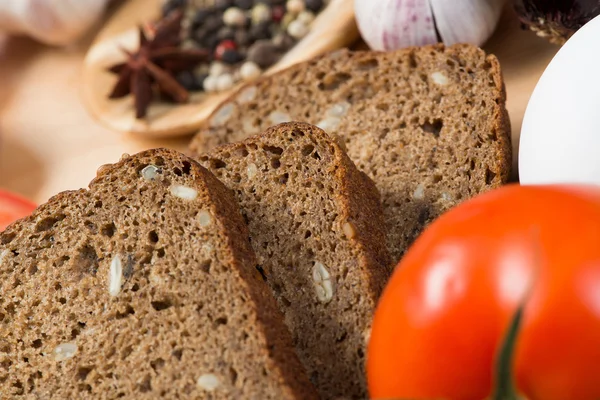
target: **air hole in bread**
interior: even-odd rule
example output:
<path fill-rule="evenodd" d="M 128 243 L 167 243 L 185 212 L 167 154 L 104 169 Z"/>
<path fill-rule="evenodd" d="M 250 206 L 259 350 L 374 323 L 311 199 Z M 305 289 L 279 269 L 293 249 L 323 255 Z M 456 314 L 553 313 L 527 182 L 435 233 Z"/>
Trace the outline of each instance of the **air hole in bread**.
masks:
<path fill-rule="evenodd" d="M 292 305 L 291 301 L 288 300 L 285 296 L 281 295 L 281 301 L 284 305 L 286 307 L 290 307 Z"/>
<path fill-rule="evenodd" d="M 486 167 L 485 177 L 485 181 L 487 185 L 490 185 L 493 181 L 497 174 L 492 171 L 491 171 L 489 167 Z"/>
<path fill-rule="evenodd" d="M 221 325 L 227 325 L 228 321 L 227 317 L 225 316 L 224 316 L 217 318 L 214 322 L 214 324 L 213 324 L 215 328 Z"/>
<path fill-rule="evenodd" d="M 96 274 L 98 267 L 98 256 L 95 250 L 91 245 L 85 245 L 78 250 L 77 255 L 75 259 L 74 265 L 80 273 L 88 273 L 94 275 Z"/>
<path fill-rule="evenodd" d="M 92 234 L 96 234 L 97 232 L 97 228 L 96 224 L 88 220 L 87 219 L 84 223 L 84 225 Z"/>
<path fill-rule="evenodd" d="M 159 240 L 158 234 L 153 230 L 154 231 L 150 231 L 148 235 L 150 242 L 155 243 L 157 243 Z"/>
<path fill-rule="evenodd" d="M 240 155 L 242 157 L 246 157 L 250 154 L 245 146 L 241 146 L 240 148 L 236 150 L 236 153 Z"/>
<path fill-rule="evenodd" d="M 263 268 L 259 265 L 258 265 L 254 268 L 256 268 L 262 277 L 264 281 L 267 281 L 267 277 Z"/>
<path fill-rule="evenodd" d="M 128 304 L 123 312 L 119 311 L 116 314 L 116 319 L 122 319 L 135 314 L 135 311 L 132 306 Z"/>
<path fill-rule="evenodd" d="M 349 73 L 338 72 L 333 74 L 323 77 L 321 82 L 318 85 L 318 89 L 322 91 L 329 91 L 338 89 L 342 84 L 350 80 L 352 77 Z"/>
<path fill-rule="evenodd" d="M 266 151 L 272 153 L 276 155 L 280 155 L 283 153 L 283 149 L 282 148 L 277 146 L 272 146 L 266 145 L 261 148 Z"/>
<path fill-rule="evenodd" d="M 418 220 L 421 225 L 424 225 L 427 221 L 428 220 L 430 215 L 430 211 L 428 207 L 425 207 L 421 209 L 419 213 Z"/>
<path fill-rule="evenodd" d="M 43 343 L 41 339 L 37 339 L 32 342 L 32 347 L 38 349 L 36 348 L 41 348 Z"/>
<path fill-rule="evenodd" d="M 144 378 L 139 387 L 140 388 L 140 392 L 144 393 L 149 392 L 152 390 L 151 379 L 150 375 L 146 374 Z"/>
<path fill-rule="evenodd" d="M 23 385 L 21 381 L 17 379 L 15 383 L 12 384 L 12 388 L 13 386 L 16 390 L 17 389 L 15 393 L 18 395 L 23 395 L 24 393 L 24 389 Z"/>
<path fill-rule="evenodd" d="M 284 185 L 288 182 L 289 176 L 289 174 L 288 173 L 284 173 L 278 177 L 278 180 L 280 184 Z"/>
<path fill-rule="evenodd" d="M 191 170 L 191 163 L 187 161 L 184 161 L 182 164 L 182 170 L 183 174 L 188 175 L 190 174 Z"/>
<path fill-rule="evenodd" d="M 176 167 L 176 168 L 173 169 L 174 174 L 180 177 L 184 174 L 183 173 L 181 169 Z"/>
<path fill-rule="evenodd" d="M 336 338 L 336 342 L 339 343 L 344 342 L 342 341 L 346 340 L 347 336 L 348 335 L 346 331 L 344 331 Z"/>
<path fill-rule="evenodd" d="M 93 366 L 88 366 L 90 367 L 79 367 L 77 370 L 76 376 L 78 380 L 85 380 L 89 374 L 94 368 Z"/>
<path fill-rule="evenodd" d="M 181 360 L 183 351 L 182 349 L 176 349 L 172 351 L 173 358 L 174 357 L 179 360 Z"/>
<path fill-rule="evenodd" d="M 36 232 L 40 232 L 49 230 L 53 228 L 55 224 L 63 220 L 66 216 L 63 214 L 57 214 L 57 215 L 50 217 L 45 218 L 38 222 L 35 229 Z"/>
<path fill-rule="evenodd" d="M 421 124 L 421 129 L 425 132 L 432 134 L 436 137 L 440 137 L 439 136 L 443 127 L 443 121 L 440 119 L 435 119 L 432 121 L 426 121 L 422 126 Z"/>
<path fill-rule="evenodd" d="M 378 103 L 376 106 L 377 109 L 382 111 L 387 112 L 389 109 L 389 104 L 385 103 Z"/>
<path fill-rule="evenodd" d="M 116 227 L 114 223 L 110 223 L 102 227 L 101 231 L 102 235 L 103 235 L 110 238 L 113 237 L 114 234 L 116 230 Z"/>
<path fill-rule="evenodd" d="M 33 275 L 37 273 L 38 271 L 37 265 L 33 264 L 28 269 L 28 273 L 31 275 Z"/>
<path fill-rule="evenodd" d="M 379 135 L 379 139 L 381 140 L 385 139 L 388 134 L 390 131 L 390 129 L 386 127 L 382 129 L 381 130 Z"/>
<path fill-rule="evenodd" d="M 275 157 L 271 159 L 271 166 L 276 169 L 280 167 L 281 165 L 280 159 L 277 157 Z"/>
<path fill-rule="evenodd" d="M 317 152 L 319 151 L 315 151 L 312 155 L 313 158 L 319 160 L 321 160 L 321 157 L 319 153 Z"/>
<path fill-rule="evenodd" d="M 151 306 L 157 311 L 162 311 L 172 307 L 172 304 L 170 300 L 166 299 L 162 300 L 154 301 L 151 301 Z"/>
<path fill-rule="evenodd" d="M 414 53 L 412 52 L 411 52 L 408 57 L 409 67 L 413 69 L 416 68 L 417 68 L 417 61 Z"/>
<path fill-rule="evenodd" d="M 238 374 L 236 370 L 232 367 L 229 367 L 229 376 L 232 384 L 235 385 L 236 381 L 237 383 Z"/>
<path fill-rule="evenodd" d="M 75 328 L 71 330 L 71 339 L 73 340 L 77 338 L 81 332 L 78 328 Z"/>
<path fill-rule="evenodd" d="M 226 167 L 227 165 L 225 162 L 219 159 L 211 159 L 211 164 L 212 168 L 217 169 L 221 169 Z"/>
<path fill-rule="evenodd" d="M 307 145 L 302 148 L 302 154 L 303 156 L 307 156 L 311 154 L 313 152 L 314 148 L 314 146 L 312 145 Z"/>
<path fill-rule="evenodd" d="M 200 269 L 205 272 L 208 273 L 210 273 L 211 263 L 212 265 L 212 260 L 208 259 L 209 260 L 204 260 L 200 265 Z"/>
<path fill-rule="evenodd" d="M 159 357 L 159 358 L 156 359 L 150 362 L 151 367 L 154 371 L 158 373 L 158 372 L 165 364 L 165 360 Z"/>
<path fill-rule="evenodd" d="M 379 65 L 378 60 L 371 58 L 367 59 L 365 59 L 358 61 L 357 65 L 359 70 L 369 70 L 377 68 Z"/>

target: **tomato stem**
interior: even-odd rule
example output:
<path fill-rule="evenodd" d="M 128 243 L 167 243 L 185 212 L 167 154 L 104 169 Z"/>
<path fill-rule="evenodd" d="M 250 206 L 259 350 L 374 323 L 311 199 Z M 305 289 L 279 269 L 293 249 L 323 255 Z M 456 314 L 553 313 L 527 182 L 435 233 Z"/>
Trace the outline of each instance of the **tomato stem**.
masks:
<path fill-rule="evenodd" d="M 491 400 L 520 400 L 521 398 L 517 393 L 512 378 L 512 364 L 517 336 L 521 323 L 524 306 L 523 302 L 517 310 L 511 322 L 501 347 L 500 352 L 496 364 L 496 387 Z"/>

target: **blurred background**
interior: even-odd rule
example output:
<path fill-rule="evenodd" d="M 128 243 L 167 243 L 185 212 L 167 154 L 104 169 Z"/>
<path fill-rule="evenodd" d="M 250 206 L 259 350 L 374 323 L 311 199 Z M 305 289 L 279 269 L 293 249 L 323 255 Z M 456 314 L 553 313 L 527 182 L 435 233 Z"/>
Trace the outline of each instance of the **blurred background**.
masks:
<path fill-rule="evenodd" d="M 38 203 L 63 190 L 85 187 L 94 176 L 99 165 L 118 160 L 123 153 L 133 153 L 143 149 L 160 146 L 184 150 L 190 137 L 170 139 L 151 139 L 139 135 L 125 134 L 113 131 L 95 121 L 86 108 L 82 94 L 82 70 L 84 57 L 90 47 L 107 29 L 111 32 L 124 31 L 142 23 L 151 15 L 157 14 L 162 4 L 157 0 L 137 0 L 136 12 L 114 19 L 122 7 L 131 7 L 136 0 L 111 2 L 98 19 L 76 40 L 65 45 L 44 44 L 29 35 L 0 33 L 0 187 L 23 195 Z M 501 61 L 508 94 L 508 109 L 511 117 L 514 148 L 518 143 L 518 136 L 524 111 L 531 92 L 547 64 L 559 48 L 529 31 L 522 29 L 511 4 L 507 4 L 494 34 L 483 46 L 486 51 L 496 54 Z M 360 41 L 354 45 L 366 49 L 365 44 Z"/>

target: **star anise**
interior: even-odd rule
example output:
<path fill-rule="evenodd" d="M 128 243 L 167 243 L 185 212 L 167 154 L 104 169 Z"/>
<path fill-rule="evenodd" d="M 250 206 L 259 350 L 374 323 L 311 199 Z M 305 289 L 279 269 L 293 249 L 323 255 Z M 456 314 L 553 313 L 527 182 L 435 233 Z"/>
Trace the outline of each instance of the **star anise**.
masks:
<path fill-rule="evenodd" d="M 131 52 L 123 49 L 127 56 L 127 61 L 111 66 L 108 71 L 119 75 L 117 82 L 109 96 L 112 99 L 121 98 L 130 94 L 134 96 L 136 118 L 144 118 L 151 102 L 156 88 L 161 93 L 179 103 L 187 102 L 190 93 L 173 77 L 178 73 L 191 70 L 199 63 L 208 60 L 209 52 L 198 49 L 181 49 L 181 25 L 183 14 L 180 10 L 171 13 L 157 23 L 153 28 L 154 35 L 149 39 L 141 26 L 139 30 L 140 45 L 137 52 Z"/>

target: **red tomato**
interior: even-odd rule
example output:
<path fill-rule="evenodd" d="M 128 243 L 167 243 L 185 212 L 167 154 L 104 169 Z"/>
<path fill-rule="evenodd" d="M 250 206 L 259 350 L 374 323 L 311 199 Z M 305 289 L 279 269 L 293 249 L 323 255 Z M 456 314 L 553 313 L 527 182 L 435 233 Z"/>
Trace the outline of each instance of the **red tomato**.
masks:
<path fill-rule="evenodd" d="M 8 225 L 18 219 L 30 214 L 36 207 L 32 202 L 16 195 L 5 191 L 0 190 L 0 232 L 4 230 Z"/>
<path fill-rule="evenodd" d="M 514 185 L 502 188 L 462 204 L 441 217 L 424 232 L 400 263 L 385 290 L 375 315 L 368 354 L 368 381 L 372 399 L 393 398 L 467 400 L 482 400 L 490 395 L 494 385 L 495 361 L 509 325 L 519 305 L 524 302 L 524 312 L 517 338 L 512 368 L 514 382 L 519 392 L 530 400 L 600 399 L 600 188 L 547 186 L 523 187 Z"/>

